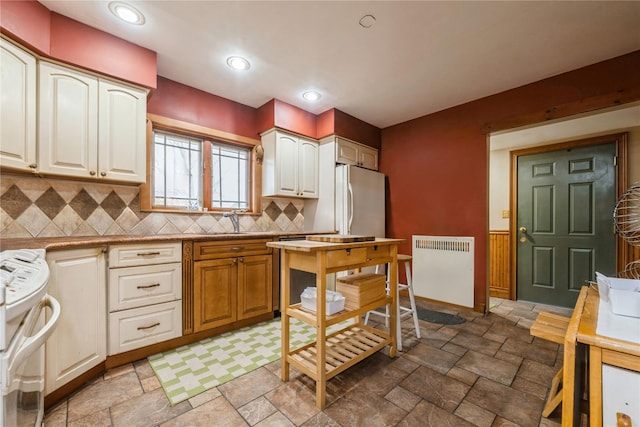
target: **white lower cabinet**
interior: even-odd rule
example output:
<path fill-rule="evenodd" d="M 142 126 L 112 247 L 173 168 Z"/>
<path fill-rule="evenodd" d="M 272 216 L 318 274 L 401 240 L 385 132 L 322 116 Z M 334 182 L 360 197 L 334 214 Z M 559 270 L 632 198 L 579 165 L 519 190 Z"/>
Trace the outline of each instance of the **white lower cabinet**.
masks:
<path fill-rule="evenodd" d="M 114 246 L 110 248 L 109 261 L 108 301 L 109 319 L 108 352 L 110 356 L 182 336 L 182 285 L 181 242 L 168 243 Z"/>
<path fill-rule="evenodd" d="M 49 394 L 102 362 L 106 359 L 106 271 L 105 255 L 102 247 L 95 248 L 59 251 L 47 253 L 47 260 L 50 271 L 49 288 L 48 293 L 57 299 L 61 306 L 61 315 L 57 326 L 45 345 L 45 394 Z"/>
<path fill-rule="evenodd" d="M 109 318 L 109 355 L 119 354 L 128 351 L 181 336 L 181 326 L 182 318 L 181 301 L 172 301 L 170 302 L 110 313 Z"/>

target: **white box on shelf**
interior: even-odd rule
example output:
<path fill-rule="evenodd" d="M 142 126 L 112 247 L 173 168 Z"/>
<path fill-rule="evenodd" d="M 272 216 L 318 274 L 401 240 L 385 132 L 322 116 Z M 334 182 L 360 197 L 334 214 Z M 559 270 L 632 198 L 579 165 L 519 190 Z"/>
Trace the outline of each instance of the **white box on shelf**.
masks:
<path fill-rule="evenodd" d="M 326 290 L 326 314 L 329 315 L 337 313 L 344 310 L 345 300 L 344 296 L 337 292 Z M 301 293 L 301 302 L 303 308 L 311 311 L 316 312 L 317 298 L 316 287 L 308 287 Z"/>
<path fill-rule="evenodd" d="M 640 318 L 640 280 L 632 279 L 627 279 L 608 277 L 596 272 L 596 274 L 599 292 L 600 296 L 606 301 L 608 301 L 612 312 L 617 315 L 636 317 Z"/>

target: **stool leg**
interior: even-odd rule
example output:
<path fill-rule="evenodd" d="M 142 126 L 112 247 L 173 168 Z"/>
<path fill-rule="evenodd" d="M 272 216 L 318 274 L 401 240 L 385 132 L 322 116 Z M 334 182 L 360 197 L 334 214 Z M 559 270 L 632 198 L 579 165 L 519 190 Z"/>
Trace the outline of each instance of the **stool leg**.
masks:
<path fill-rule="evenodd" d="M 406 276 L 411 307 L 412 311 L 412 315 L 414 322 L 416 336 L 419 340 L 421 337 L 420 330 L 414 294 L 412 284 L 411 272 L 410 267 L 410 263 L 406 261 L 405 268 Z"/>
<path fill-rule="evenodd" d="M 396 303 L 397 313 L 396 311 L 397 321 L 397 349 L 398 351 L 402 351 L 403 348 L 402 343 L 402 324 L 400 298 L 399 291 L 400 289 L 398 285 L 396 288 Z M 397 269 L 397 284 L 399 284 L 399 269 Z"/>
<path fill-rule="evenodd" d="M 544 407 L 542 412 L 542 416 L 546 418 L 555 410 L 562 401 L 562 390 L 560 386 L 562 381 L 563 373 L 563 368 L 561 368 L 555 376 L 554 376 L 547 400 Z"/>
<path fill-rule="evenodd" d="M 385 305 L 385 326 L 388 330 L 389 329 L 390 309 L 390 307 L 387 303 L 387 305 Z M 387 268 L 386 275 L 386 289 L 387 295 L 388 295 L 390 291 L 389 286 L 389 280 L 390 268 Z M 401 346 L 397 349 L 401 350 Z"/>

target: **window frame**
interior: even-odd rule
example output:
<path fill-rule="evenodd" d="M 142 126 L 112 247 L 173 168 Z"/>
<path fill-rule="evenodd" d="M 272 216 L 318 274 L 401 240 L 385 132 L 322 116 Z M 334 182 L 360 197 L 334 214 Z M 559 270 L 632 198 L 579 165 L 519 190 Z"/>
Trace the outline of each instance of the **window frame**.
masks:
<path fill-rule="evenodd" d="M 261 214 L 262 178 L 262 166 L 261 161 L 256 154 L 256 147 L 262 144 L 259 140 L 173 119 L 152 114 L 147 114 L 147 159 L 146 182 L 140 186 L 140 207 L 142 212 L 191 213 L 222 213 L 235 210 L 231 208 L 211 208 L 211 175 L 210 165 L 211 147 L 210 143 L 221 143 L 249 150 L 249 187 L 250 193 L 249 208 L 242 211 L 247 214 Z M 202 188 L 203 208 L 207 208 L 207 211 L 192 211 L 187 208 L 157 206 L 153 205 L 154 196 L 153 191 L 153 170 L 154 130 L 171 133 L 181 136 L 197 138 L 203 140 L 203 144 L 201 153 L 206 170 L 203 171 Z"/>

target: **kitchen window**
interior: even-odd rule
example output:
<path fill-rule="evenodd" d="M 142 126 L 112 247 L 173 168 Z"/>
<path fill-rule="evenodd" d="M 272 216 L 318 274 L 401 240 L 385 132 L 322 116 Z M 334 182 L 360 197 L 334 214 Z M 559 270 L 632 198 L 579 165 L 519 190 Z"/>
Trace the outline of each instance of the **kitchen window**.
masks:
<path fill-rule="evenodd" d="M 211 207 L 214 208 L 248 209 L 249 181 L 249 161 L 250 153 L 248 149 L 235 147 L 218 143 L 211 143 Z"/>
<path fill-rule="evenodd" d="M 153 206 L 168 208 L 187 208 L 195 211 L 202 203 L 202 173 L 203 168 L 201 152 L 204 141 L 154 130 L 153 147 Z"/>
<path fill-rule="evenodd" d="M 175 127 L 175 121 L 171 120 L 172 126 L 162 126 L 163 120 L 155 119 L 148 132 L 148 158 L 149 177 L 141 192 L 141 210 L 146 211 L 221 211 L 238 210 L 253 212 L 260 208 L 254 200 L 259 200 L 260 192 L 255 187 L 253 178 L 259 169 L 252 149 L 260 141 L 238 136 L 236 141 L 227 134 L 222 139 L 214 129 L 204 133 L 202 128 L 197 126 L 197 133 L 186 123 L 184 128 Z M 254 142 L 250 146 L 247 142 Z"/>

